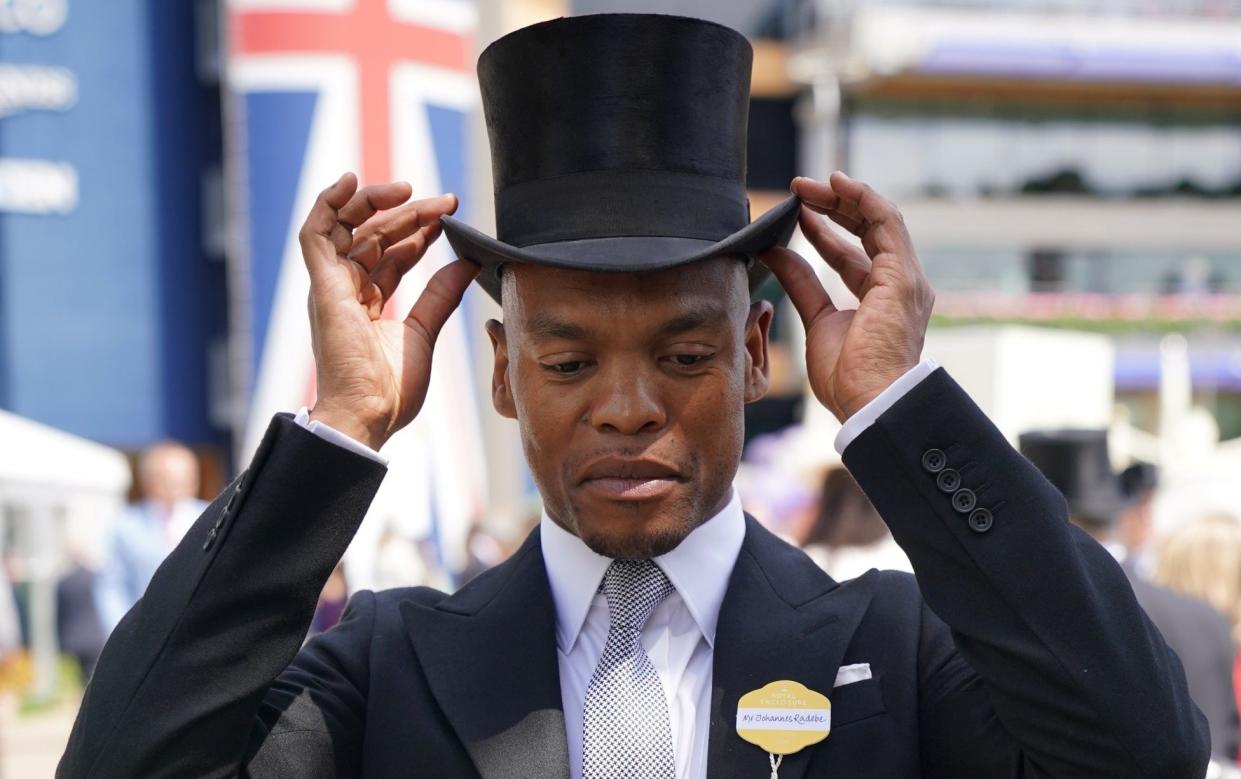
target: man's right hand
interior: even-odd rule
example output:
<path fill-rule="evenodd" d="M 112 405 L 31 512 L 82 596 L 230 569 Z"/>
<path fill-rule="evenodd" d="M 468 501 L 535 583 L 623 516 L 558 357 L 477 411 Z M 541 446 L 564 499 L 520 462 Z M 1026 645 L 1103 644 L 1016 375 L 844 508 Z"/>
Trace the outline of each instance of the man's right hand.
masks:
<path fill-rule="evenodd" d="M 418 414 L 427 393 L 435 338 L 480 268 L 466 259 L 449 263 L 433 275 L 404 320 L 380 319 L 385 305 L 393 295 L 402 277 L 414 266 L 441 232 L 439 217 L 454 212 L 458 202 L 452 194 L 407 203 L 412 188 L 403 181 L 358 189 L 356 177 L 348 172 L 319 195 L 298 236 L 311 281 L 309 311 L 317 376 L 317 398 L 311 417 L 376 450 Z"/>

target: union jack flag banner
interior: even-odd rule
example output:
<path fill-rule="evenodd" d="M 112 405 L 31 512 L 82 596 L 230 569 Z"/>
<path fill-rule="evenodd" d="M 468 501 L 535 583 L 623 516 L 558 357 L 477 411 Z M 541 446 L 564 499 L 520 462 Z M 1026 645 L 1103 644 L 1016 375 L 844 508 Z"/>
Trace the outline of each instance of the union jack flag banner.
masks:
<path fill-rule="evenodd" d="M 359 173 L 362 185 L 404 179 L 412 184 L 415 198 L 453 191 L 462 201 L 460 213 L 468 211 L 468 123 L 477 101 L 473 70 L 474 3 L 463 0 L 227 0 L 231 208 L 236 225 L 231 277 L 237 351 L 245 379 L 239 387 L 246 411 L 238 436 L 240 463 L 249 459 L 273 413 L 314 404 L 314 371 L 306 309 L 309 282 L 298 246 L 297 231 L 319 191 L 348 169 Z M 438 338 L 429 396 L 417 420 L 384 447 L 392 469 L 345 560 L 351 589 L 375 586 L 374 565 L 380 539 L 392 531 L 407 538 L 434 540 L 444 563 L 455 569 L 462 560 L 466 532 L 485 504 L 486 477 L 471 361 L 474 334 L 466 332 L 467 313 L 459 310 Z M 404 316 L 432 273 L 453 257 L 446 241 L 439 241 L 404 281 L 384 315 Z"/>

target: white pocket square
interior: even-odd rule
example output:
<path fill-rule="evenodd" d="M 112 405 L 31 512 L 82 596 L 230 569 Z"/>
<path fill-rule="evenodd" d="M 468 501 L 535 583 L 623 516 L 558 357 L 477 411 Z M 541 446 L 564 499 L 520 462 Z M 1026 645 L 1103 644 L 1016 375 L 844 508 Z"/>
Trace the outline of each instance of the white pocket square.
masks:
<path fill-rule="evenodd" d="M 838 670 L 833 688 L 837 688 L 846 685 L 865 680 L 871 679 L 872 675 L 869 663 L 861 663 L 841 666 Z"/>

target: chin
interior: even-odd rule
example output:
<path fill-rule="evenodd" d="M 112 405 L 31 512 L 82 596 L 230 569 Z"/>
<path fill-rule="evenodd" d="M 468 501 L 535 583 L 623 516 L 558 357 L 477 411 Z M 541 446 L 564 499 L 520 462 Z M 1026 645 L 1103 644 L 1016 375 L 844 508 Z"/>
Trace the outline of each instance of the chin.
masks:
<path fill-rule="evenodd" d="M 663 506 L 647 506 L 631 502 L 606 506 L 589 505 L 581 507 L 576 525 L 577 534 L 591 550 L 603 556 L 619 559 L 648 559 L 665 554 L 679 545 L 700 522 L 695 513 L 690 511 L 665 511 Z"/>

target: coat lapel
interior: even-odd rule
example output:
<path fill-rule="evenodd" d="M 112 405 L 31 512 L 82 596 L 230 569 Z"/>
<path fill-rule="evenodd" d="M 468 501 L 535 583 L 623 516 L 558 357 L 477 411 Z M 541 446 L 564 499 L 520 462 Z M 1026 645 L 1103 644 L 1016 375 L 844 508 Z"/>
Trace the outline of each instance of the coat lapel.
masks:
<path fill-rule="evenodd" d="M 831 698 L 835 677 L 847 647 L 869 603 L 871 596 L 861 588 L 838 585 L 798 550 L 781 541 L 747 515 L 746 536 L 721 607 L 714 649 L 712 709 L 707 776 L 761 777 L 770 775 L 767 753 L 737 736 L 735 725 L 738 698 L 773 681 L 785 679 L 796 681 Z M 816 745 L 785 757 L 778 774 L 783 779 L 803 777 Z"/>
<path fill-rule="evenodd" d="M 509 561 L 486 573 L 454 595 L 430 606 L 407 601 L 401 604 L 402 617 L 435 697 L 483 778 L 519 776 L 568 777 L 569 769 L 555 639 L 555 613 L 537 529 Z"/>

